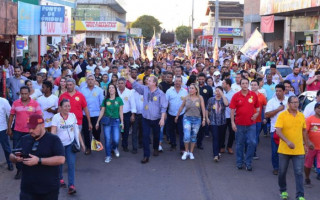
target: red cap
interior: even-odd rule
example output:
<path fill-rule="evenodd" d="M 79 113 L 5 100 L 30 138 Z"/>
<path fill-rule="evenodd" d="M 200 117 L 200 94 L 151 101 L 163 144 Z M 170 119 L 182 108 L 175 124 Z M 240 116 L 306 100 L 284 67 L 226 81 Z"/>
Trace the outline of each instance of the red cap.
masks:
<path fill-rule="evenodd" d="M 35 129 L 38 124 L 40 124 L 44 123 L 44 119 L 43 119 L 42 115 L 37 114 L 34 114 L 30 115 L 30 116 L 27 123 L 27 127 L 30 129 Z"/>

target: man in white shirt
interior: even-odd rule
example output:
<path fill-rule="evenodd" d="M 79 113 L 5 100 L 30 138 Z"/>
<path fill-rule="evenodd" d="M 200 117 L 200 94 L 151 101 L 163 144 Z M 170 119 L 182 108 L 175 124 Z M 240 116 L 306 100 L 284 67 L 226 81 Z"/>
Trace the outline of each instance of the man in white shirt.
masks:
<path fill-rule="evenodd" d="M 118 93 L 122 100 L 123 100 L 124 106 L 123 104 L 124 131 L 122 139 L 122 146 L 124 151 L 126 152 L 130 151 L 128 149 L 128 140 L 129 132 L 131 125 L 131 123 L 135 121 L 136 106 L 135 101 L 133 95 L 133 91 L 125 87 L 126 83 L 126 79 L 122 77 L 118 79 Z M 135 154 L 137 152 L 134 150 L 131 152 Z"/>
<path fill-rule="evenodd" d="M 13 165 L 9 159 L 9 154 L 10 156 L 11 150 L 9 140 L 9 138 L 7 134 L 8 122 L 7 124 L 8 120 L 7 119 L 9 118 L 10 114 L 11 107 L 8 101 L 9 100 L 3 99 L 5 98 L 0 97 L 0 142 L 4 151 L 5 156 L 8 167 L 7 169 L 10 171 L 13 171 Z"/>
<path fill-rule="evenodd" d="M 285 111 L 287 105 L 288 99 L 284 94 L 285 93 L 285 89 L 284 85 L 280 84 L 279 84 L 275 86 L 276 92 L 276 96 L 270 99 L 267 104 L 265 114 L 265 118 L 270 118 L 271 122 L 271 131 L 270 129 L 271 135 L 271 141 L 272 159 L 273 173 L 274 175 L 278 175 L 279 165 L 279 156 L 277 152 L 278 150 L 278 144 L 276 144 L 274 138 L 274 134 L 276 134 L 275 124 L 278 116 L 281 112 Z"/>
<path fill-rule="evenodd" d="M 235 133 L 232 128 L 231 119 L 230 113 L 231 111 L 229 107 L 226 107 L 225 113 L 226 123 L 229 133 L 227 146 L 227 150 L 229 154 L 233 154 L 234 153 L 232 149 L 233 144 L 235 137 Z M 222 82 L 222 86 L 224 90 L 225 97 L 226 97 L 229 103 L 230 103 L 232 98 L 235 93 L 232 89 L 231 86 L 231 79 L 224 79 Z M 222 152 L 224 152 L 225 146 L 225 136 L 228 134 L 221 134 L 221 138 L 222 137 L 220 141 L 222 141 L 221 148 L 222 146 L 223 150 Z M 226 130 L 227 132 L 227 129 Z"/>
<path fill-rule="evenodd" d="M 133 95 L 135 102 L 136 106 L 136 110 L 134 123 L 132 129 L 132 139 L 133 153 L 137 152 L 138 142 L 139 144 L 139 148 L 141 148 L 143 147 L 142 134 L 142 118 L 143 104 L 144 98 L 143 100 L 143 95 L 141 95 L 136 91 L 133 88 Z M 141 84 L 142 84 L 142 80 L 138 78 L 137 82 Z"/>
<path fill-rule="evenodd" d="M 279 72 L 276 68 L 276 65 L 275 64 L 271 64 L 270 68 L 270 72 L 272 76 L 272 82 L 276 84 L 280 84 L 279 83 L 284 81 L 284 80 Z M 266 79 L 267 73 L 264 78 L 264 81 L 267 82 L 267 77 Z"/>
<path fill-rule="evenodd" d="M 303 113 L 305 117 L 306 118 L 307 118 L 315 114 L 314 109 L 315 104 L 318 102 L 320 102 L 320 89 L 317 93 L 316 99 L 312 102 L 308 104 L 305 108 Z"/>
<path fill-rule="evenodd" d="M 166 91 L 166 97 L 168 101 L 168 107 L 167 128 L 168 132 L 169 130 L 171 146 L 171 150 L 175 150 L 177 145 L 176 142 L 176 134 L 178 131 L 179 137 L 179 148 L 182 153 L 185 149 L 184 145 L 183 138 L 183 124 L 184 108 L 183 110 L 178 117 L 178 119 L 177 123 L 175 123 L 175 119 L 178 113 L 178 111 L 183 102 L 184 98 L 188 95 L 187 89 L 186 91 L 182 86 L 182 78 L 181 76 L 177 76 L 174 82 L 174 87 L 172 87 Z"/>
<path fill-rule="evenodd" d="M 221 76 L 220 72 L 219 71 L 215 71 L 214 74 L 214 87 L 222 86 L 222 81 L 220 80 Z"/>
<path fill-rule="evenodd" d="M 240 91 L 241 89 L 240 82 L 241 78 L 242 78 L 240 73 L 239 72 L 236 76 L 236 82 L 231 85 L 231 88 L 235 93 Z"/>
<path fill-rule="evenodd" d="M 187 78 L 183 76 L 183 67 L 181 66 L 179 66 L 175 68 L 175 76 L 174 75 L 173 81 L 175 81 L 175 77 L 177 77 L 177 76 L 181 77 L 182 81 L 182 86 L 186 86 L 186 84 L 188 80 Z"/>
<path fill-rule="evenodd" d="M 94 63 L 94 59 L 92 58 L 91 57 L 88 61 L 88 65 L 86 67 L 86 72 L 90 72 L 91 74 L 95 74 L 94 71 L 96 67 L 96 65 Z"/>
<path fill-rule="evenodd" d="M 51 132 L 51 124 L 53 116 L 57 113 L 58 107 L 58 97 L 52 94 L 52 90 L 53 86 L 51 82 L 47 81 L 44 81 L 42 85 L 42 93 L 45 95 L 43 95 L 37 99 L 38 102 L 41 108 L 42 114 L 43 112 L 43 116 L 45 123 L 45 128 L 47 132 Z"/>

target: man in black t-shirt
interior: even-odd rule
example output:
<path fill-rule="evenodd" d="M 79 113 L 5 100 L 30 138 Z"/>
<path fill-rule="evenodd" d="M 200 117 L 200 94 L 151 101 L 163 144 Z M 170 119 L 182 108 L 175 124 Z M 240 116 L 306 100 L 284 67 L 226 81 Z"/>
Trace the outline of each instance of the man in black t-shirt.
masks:
<path fill-rule="evenodd" d="M 23 163 L 22 171 L 21 186 L 20 200 L 32 200 L 36 199 L 51 200 L 56 200 L 58 199 L 60 183 L 59 180 L 59 165 L 64 164 L 65 160 L 64 153 L 64 149 L 60 139 L 56 136 L 50 133 L 45 131 L 44 120 L 41 115 L 33 114 L 28 118 L 28 126 L 30 134 L 22 137 L 19 144 L 17 145 L 20 149 L 15 152 L 10 154 L 10 160 L 14 163 L 19 162 Z"/>
<path fill-rule="evenodd" d="M 159 85 L 159 87 L 165 94 L 166 92 L 170 87 L 174 86 L 173 77 L 173 73 L 171 72 L 167 72 L 167 74 L 165 76 L 165 80 L 163 80 Z"/>
<path fill-rule="evenodd" d="M 213 90 L 211 86 L 205 85 L 205 81 L 206 77 L 204 73 L 200 73 L 198 76 L 198 80 L 199 86 L 200 94 L 203 98 L 204 99 L 205 107 L 207 106 L 207 101 L 208 103 L 209 98 L 213 97 Z M 197 148 L 201 149 L 202 151 L 203 147 L 202 142 L 203 138 L 206 134 L 207 137 L 209 134 L 208 123 L 207 125 L 207 122 L 205 126 L 201 126 L 197 135 Z"/>

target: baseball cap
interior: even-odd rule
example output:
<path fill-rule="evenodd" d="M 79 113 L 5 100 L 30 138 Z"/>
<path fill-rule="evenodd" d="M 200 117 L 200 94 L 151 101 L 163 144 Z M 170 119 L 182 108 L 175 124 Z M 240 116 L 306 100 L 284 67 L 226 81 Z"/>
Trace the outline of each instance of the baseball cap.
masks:
<path fill-rule="evenodd" d="M 46 74 L 47 72 L 48 71 L 44 68 L 42 68 L 39 73 L 42 73 Z"/>
<path fill-rule="evenodd" d="M 220 72 L 219 71 L 215 71 L 214 74 L 214 76 L 219 76 L 220 74 Z"/>
<path fill-rule="evenodd" d="M 44 123 L 44 119 L 43 119 L 42 115 L 37 114 L 34 114 L 30 115 L 27 123 L 27 127 L 30 129 L 35 129 L 37 125 Z"/>
<path fill-rule="evenodd" d="M 191 72 L 191 73 L 196 72 L 194 73 L 198 74 L 198 70 L 197 69 L 193 69 Z"/>
<path fill-rule="evenodd" d="M 84 59 L 84 55 L 82 53 L 79 57 L 79 59 Z"/>
<path fill-rule="evenodd" d="M 320 106 L 320 102 L 317 102 L 314 107 L 314 109 L 315 109 Z"/>

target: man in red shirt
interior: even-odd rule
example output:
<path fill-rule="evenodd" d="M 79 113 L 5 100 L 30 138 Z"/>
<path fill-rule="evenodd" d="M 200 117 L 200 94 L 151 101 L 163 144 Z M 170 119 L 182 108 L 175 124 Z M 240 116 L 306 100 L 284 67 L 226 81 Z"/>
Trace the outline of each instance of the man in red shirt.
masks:
<path fill-rule="evenodd" d="M 21 98 L 13 102 L 9 118 L 7 131 L 9 136 L 13 136 L 13 148 L 15 149 L 19 143 L 22 137 L 28 134 L 29 134 L 29 129 L 27 125 L 28 120 L 30 116 L 31 115 L 36 113 L 37 114 L 42 115 L 41 109 L 40 106 L 37 101 L 34 100 L 29 97 L 30 93 L 30 88 L 26 86 L 21 86 L 20 91 Z M 21 174 L 22 164 L 17 162 L 16 166 L 17 170 L 17 174 L 15 175 L 15 179 L 19 179 L 21 178 Z M 14 117 L 15 117 L 15 122 L 14 131 L 12 135 L 12 129 L 11 129 Z"/>
<path fill-rule="evenodd" d="M 70 112 L 75 114 L 80 131 L 82 130 L 82 126 L 83 112 L 84 110 L 85 115 L 87 118 L 89 126 L 89 130 L 92 130 L 92 125 L 89 111 L 87 107 L 87 103 L 85 98 L 82 93 L 79 92 L 75 90 L 75 85 L 76 83 L 74 79 L 71 78 L 66 81 L 67 91 L 60 96 L 59 100 L 59 104 L 63 99 L 67 99 L 69 100 L 71 105 L 71 109 Z"/>
<path fill-rule="evenodd" d="M 258 116 L 260 111 L 258 99 L 257 94 L 247 89 L 249 85 L 249 79 L 243 78 L 240 82 L 241 90 L 235 94 L 232 98 L 229 106 L 231 110 L 231 119 L 232 129 L 235 131 L 236 147 L 237 167 L 239 170 L 243 168 L 244 163 L 247 171 L 252 171 L 252 165 L 251 165 L 256 145 L 256 120 Z M 244 151 L 245 145 L 247 147 L 245 159 L 244 161 Z"/>
<path fill-rule="evenodd" d="M 252 80 L 250 84 L 251 84 L 251 88 L 252 92 L 253 92 L 257 95 L 259 104 L 260 111 L 258 116 L 256 120 L 256 146 L 253 158 L 254 159 L 256 160 L 260 158 L 256 155 L 257 146 L 259 143 L 259 136 L 262 129 L 262 111 L 266 109 L 265 108 L 267 103 L 266 97 L 262 93 L 258 92 L 259 88 L 259 82 L 256 80 Z"/>

